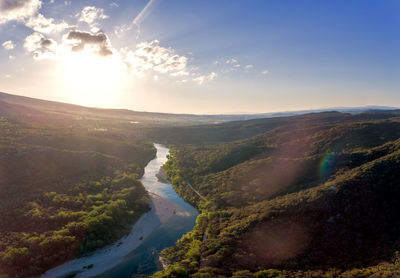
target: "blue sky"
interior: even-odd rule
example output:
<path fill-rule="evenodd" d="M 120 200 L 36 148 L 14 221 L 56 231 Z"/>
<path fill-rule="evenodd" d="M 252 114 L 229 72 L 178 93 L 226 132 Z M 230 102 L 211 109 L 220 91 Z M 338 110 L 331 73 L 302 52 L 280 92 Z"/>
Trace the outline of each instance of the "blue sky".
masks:
<path fill-rule="evenodd" d="M 18 1 L 13 5 L 0 0 L 0 64 L 0 91 L 91 106 L 127 108 L 138 110 L 184 113 L 238 113 L 267 112 L 345 106 L 381 105 L 400 106 L 400 1 L 394 0 L 325 0 L 258 0 L 212 0 L 192 1 L 170 0 L 92 1 L 42 1 L 38 0 Z"/>

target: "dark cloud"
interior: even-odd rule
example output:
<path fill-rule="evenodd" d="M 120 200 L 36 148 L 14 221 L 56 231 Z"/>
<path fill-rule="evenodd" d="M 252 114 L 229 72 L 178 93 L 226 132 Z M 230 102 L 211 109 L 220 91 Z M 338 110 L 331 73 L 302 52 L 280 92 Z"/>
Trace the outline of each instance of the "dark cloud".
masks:
<path fill-rule="evenodd" d="M 107 36 L 103 32 L 99 32 L 95 34 L 88 32 L 76 30 L 69 32 L 66 37 L 66 41 L 71 41 L 71 50 L 77 52 L 84 50 L 87 45 L 93 49 L 95 53 L 101 56 L 107 56 L 113 54 L 111 45 L 109 40 Z"/>
<path fill-rule="evenodd" d="M 0 3 L 0 10 L 3 11 L 10 11 L 15 9 L 19 9 L 25 6 L 28 1 L 24 0 L 1 0 Z"/>

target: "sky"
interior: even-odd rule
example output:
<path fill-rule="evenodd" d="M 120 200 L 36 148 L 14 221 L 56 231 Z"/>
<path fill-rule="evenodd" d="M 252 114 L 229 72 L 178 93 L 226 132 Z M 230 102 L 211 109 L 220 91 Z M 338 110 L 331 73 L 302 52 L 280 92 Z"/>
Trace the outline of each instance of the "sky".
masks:
<path fill-rule="evenodd" d="M 0 91 L 20 95 L 102 108 L 124 108 L 142 111 L 206 114 L 237 113 L 259 113 L 337 107 L 352 107 L 369 105 L 400 106 L 400 1 L 394 0 L 171 0 L 78 1 L 44 0 L 0 0 Z"/>

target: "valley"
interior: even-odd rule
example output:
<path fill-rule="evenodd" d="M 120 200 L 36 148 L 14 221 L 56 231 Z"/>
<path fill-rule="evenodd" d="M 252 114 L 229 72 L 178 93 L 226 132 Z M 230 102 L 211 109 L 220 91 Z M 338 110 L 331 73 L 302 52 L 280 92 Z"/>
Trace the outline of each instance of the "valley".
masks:
<path fill-rule="evenodd" d="M 0 0 L 0 278 L 400 278 L 400 0 L 238 0 L 136 0 L 128 1 Z"/>
<path fill-rule="evenodd" d="M 0 173 L 1 223 L 0 268 L 4 277 L 121 277 L 144 275 L 156 277 L 366 277 L 398 274 L 400 227 L 398 198 L 400 174 L 400 110 L 373 110 L 352 114 L 333 111 L 214 124 L 203 122 L 195 125 L 185 120 L 128 125 L 125 120 L 109 111 L 86 114 L 88 108 L 74 108 L 62 121 L 52 113 L 66 115 L 60 104 L 45 103 L 46 108 L 24 106 L 24 102 L 11 104 L 0 102 L 7 109 L 1 110 Z M 30 105 L 41 101 L 29 99 Z"/>

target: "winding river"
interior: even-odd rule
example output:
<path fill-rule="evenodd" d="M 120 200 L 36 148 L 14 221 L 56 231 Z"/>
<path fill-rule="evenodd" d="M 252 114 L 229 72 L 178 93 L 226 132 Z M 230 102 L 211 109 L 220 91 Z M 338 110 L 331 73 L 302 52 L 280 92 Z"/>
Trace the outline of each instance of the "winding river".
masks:
<path fill-rule="evenodd" d="M 166 183 L 160 182 L 156 176 L 159 171 L 161 166 L 166 162 L 169 149 L 163 145 L 159 144 L 154 144 L 157 150 L 156 158 L 150 161 L 146 167 L 141 182 L 149 193 L 151 200 L 152 209 L 143 215 L 133 226 L 129 234 L 111 246 L 104 247 L 89 255 L 84 257 L 69 261 L 46 272 L 40 278 L 53 278 L 72 277 L 87 278 L 91 277 L 106 278 L 129 278 L 136 274 L 151 274 L 162 268 L 158 260 L 158 253 L 163 249 L 173 245 L 184 234 L 193 229 L 198 213 L 196 209 L 187 203 L 175 192 L 170 183 Z"/>

